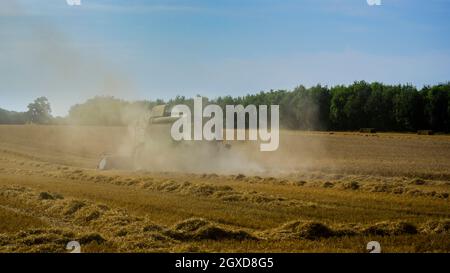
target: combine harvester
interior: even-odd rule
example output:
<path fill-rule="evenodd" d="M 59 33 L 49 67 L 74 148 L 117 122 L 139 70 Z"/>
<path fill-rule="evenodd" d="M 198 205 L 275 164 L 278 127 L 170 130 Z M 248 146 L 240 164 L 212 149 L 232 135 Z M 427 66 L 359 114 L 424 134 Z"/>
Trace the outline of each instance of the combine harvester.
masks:
<path fill-rule="evenodd" d="M 109 170 L 113 169 L 130 170 L 138 170 L 145 169 L 154 163 L 161 163 L 161 158 L 165 157 L 165 153 L 170 153 L 173 151 L 185 155 L 202 150 L 207 152 L 212 157 L 211 153 L 223 152 L 231 148 L 231 144 L 226 144 L 222 141 L 175 141 L 170 134 L 172 124 L 180 118 L 170 116 L 167 105 L 159 105 L 152 108 L 152 110 L 144 114 L 142 118 L 137 121 L 134 126 L 134 137 L 131 155 L 113 155 L 108 153 L 104 153 L 97 167 L 100 170 Z"/>

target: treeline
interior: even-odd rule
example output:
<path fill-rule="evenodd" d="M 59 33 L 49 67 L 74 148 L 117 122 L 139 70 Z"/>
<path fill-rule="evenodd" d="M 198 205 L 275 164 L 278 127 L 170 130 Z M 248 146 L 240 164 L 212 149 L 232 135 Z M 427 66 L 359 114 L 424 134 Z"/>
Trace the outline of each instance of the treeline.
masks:
<path fill-rule="evenodd" d="M 374 128 L 381 131 L 413 131 L 425 129 L 443 132 L 450 132 L 450 83 L 424 87 L 420 90 L 411 85 L 387 85 L 375 82 L 371 83 L 360 81 L 347 86 L 341 85 L 330 87 L 318 85 L 308 88 L 300 86 L 291 91 L 285 90 L 270 91 L 241 97 L 226 96 L 210 100 L 204 96 L 204 104 L 212 103 L 220 105 L 224 109 L 225 105 L 280 105 L 280 123 L 283 128 L 307 130 L 357 130 L 361 128 Z M 170 107 L 177 104 L 193 105 L 193 99 L 181 96 L 177 97 L 166 102 L 162 100 L 129 102 L 112 97 L 96 97 L 88 100 L 84 103 L 72 106 L 67 117 L 63 118 L 52 118 L 50 105 L 45 97 L 39 98 L 28 106 L 29 111 L 24 113 L 12 112 L 0 109 L 0 124 L 21 124 L 29 122 L 44 124 L 66 124 L 120 126 L 129 124 L 156 105 L 167 103 Z"/>
<path fill-rule="evenodd" d="M 0 124 L 24 124 L 28 123 L 45 124 L 52 124 L 55 120 L 51 114 L 51 108 L 49 103 L 46 97 L 39 97 L 33 102 L 28 105 L 28 111 L 24 112 L 20 112 L 10 111 L 0 108 Z"/>
<path fill-rule="evenodd" d="M 24 124 L 26 123 L 28 119 L 26 113 L 27 112 L 20 112 L 10 111 L 0 108 L 0 124 Z"/>
<path fill-rule="evenodd" d="M 267 105 L 276 104 L 280 105 L 280 123 L 282 127 L 290 129 L 313 130 L 358 130 L 362 128 L 374 128 L 381 131 L 413 131 L 426 129 L 443 132 L 450 132 L 450 83 L 431 86 L 426 86 L 419 90 L 411 85 L 387 85 L 375 82 L 371 83 L 360 81 L 347 86 L 343 85 L 335 86 L 330 88 L 319 85 L 309 88 L 300 86 L 291 91 L 281 90 L 266 92 L 234 98 L 230 96 L 220 97 L 209 102 L 223 106 L 241 104 Z M 186 99 L 182 97 L 169 101 L 170 104 L 192 104 L 192 99 Z"/>

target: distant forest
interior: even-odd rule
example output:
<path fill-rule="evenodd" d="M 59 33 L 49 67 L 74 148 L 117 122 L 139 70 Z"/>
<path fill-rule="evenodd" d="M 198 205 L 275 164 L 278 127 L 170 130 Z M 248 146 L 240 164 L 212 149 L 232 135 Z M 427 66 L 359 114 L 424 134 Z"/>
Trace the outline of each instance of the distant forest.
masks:
<path fill-rule="evenodd" d="M 282 127 L 287 129 L 352 131 L 365 127 L 375 128 L 380 131 L 413 131 L 426 129 L 441 132 L 450 132 L 450 83 L 426 86 L 419 90 L 411 85 L 388 85 L 376 82 L 372 83 L 361 81 L 347 86 L 341 85 L 330 87 L 318 85 L 313 87 L 307 88 L 300 86 L 291 91 L 285 90 L 277 90 L 239 97 L 226 96 L 213 99 L 204 98 L 204 104 L 213 103 L 221 106 L 241 104 L 245 106 L 250 104 L 259 105 L 280 105 L 280 122 Z M 193 99 L 179 96 L 166 102 L 162 100 L 129 102 L 112 97 L 96 97 L 88 100 L 84 103 L 72 106 L 67 117 L 61 118 L 52 118 L 50 105 L 45 97 L 39 98 L 28 106 L 28 112 L 13 112 L 0 109 L 0 124 L 22 124 L 27 123 L 50 124 L 68 124 L 117 126 L 126 125 L 128 121 L 155 105 L 167 103 L 171 106 L 178 104 L 193 105 Z"/>

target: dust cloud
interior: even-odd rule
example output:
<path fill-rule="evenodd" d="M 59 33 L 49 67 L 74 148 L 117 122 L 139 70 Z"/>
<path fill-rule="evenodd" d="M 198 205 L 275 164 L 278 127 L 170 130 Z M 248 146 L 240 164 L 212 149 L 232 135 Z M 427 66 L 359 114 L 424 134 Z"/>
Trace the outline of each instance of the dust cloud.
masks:
<path fill-rule="evenodd" d="M 319 163 L 328 157 L 325 143 L 321 136 L 313 133 L 284 130 L 280 131 L 280 146 L 278 150 L 273 152 L 261 152 L 259 148 L 260 141 L 174 141 L 170 134 L 171 124 L 149 124 L 145 116 L 149 114 L 149 109 L 141 108 L 139 109 L 130 109 L 130 114 L 125 114 L 128 118 L 128 133 L 118 149 L 118 154 L 122 159 L 128 157 L 136 170 L 202 173 L 261 175 L 277 175 L 320 168 Z M 330 162 L 326 163 L 330 166 Z"/>
<path fill-rule="evenodd" d="M 0 57 L 10 64 L 7 73 L 10 77 L 0 85 L 5 90 L 18 90 L 23 97 L 32 97 L 46 96 L 52 103 L 53 110 L 59 115 L 65 114 L 70 106 L 91 97 L 102 95 L 135 97 L 137 93 L 135 87 L 127 74 L 120 68 L 102 57 L 102 46 L 90 40 L 84 44 L 75 44 L 67 34 L 63 33 L 62 29 L 69 28 L 68 34 L 74 31 L 68 26 L 58 24 L 57 17 L 42 16 L 22 5 L 20 1 L 14 0 L 0 2 L 0 16 L 7 18 L 6 24 L 0 24 L 0 40 L 6 41 L 0 47 L 3 51 Z M 26 81 L 17 75 L 24 75 L 28 77 Z"/>

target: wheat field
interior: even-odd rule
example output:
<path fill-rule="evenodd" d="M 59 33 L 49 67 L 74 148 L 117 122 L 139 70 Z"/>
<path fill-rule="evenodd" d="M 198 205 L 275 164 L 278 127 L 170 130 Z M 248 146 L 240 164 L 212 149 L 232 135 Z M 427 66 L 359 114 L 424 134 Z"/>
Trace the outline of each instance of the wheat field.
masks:
<path fill-rule="evenodd" d="M 450 252 L 450 136 L 380 133 L 376 134 L 281 131 L 280 150 L 272 153 L 260 153 L 253 143 L 234 143 L 229 156 L 225 158 L 206 154 L 201 160 L 181 149 L 170 153 L 154 155 L 158 160 L 165 157 L 184 160 L 183 168 L 149 167 L 137 170 L 116 170 L 102 171 L 95 169 L 103 152 L 119 153 L 126 151 L 129 129 L 120 127 L 23 126 L 0 126 L 0 252 L 67 252 L 66 246 L 69 241 L 79 241 L 83 252 L 365 252 L 368 241 L 379 241 L 383 252 Z"/>

